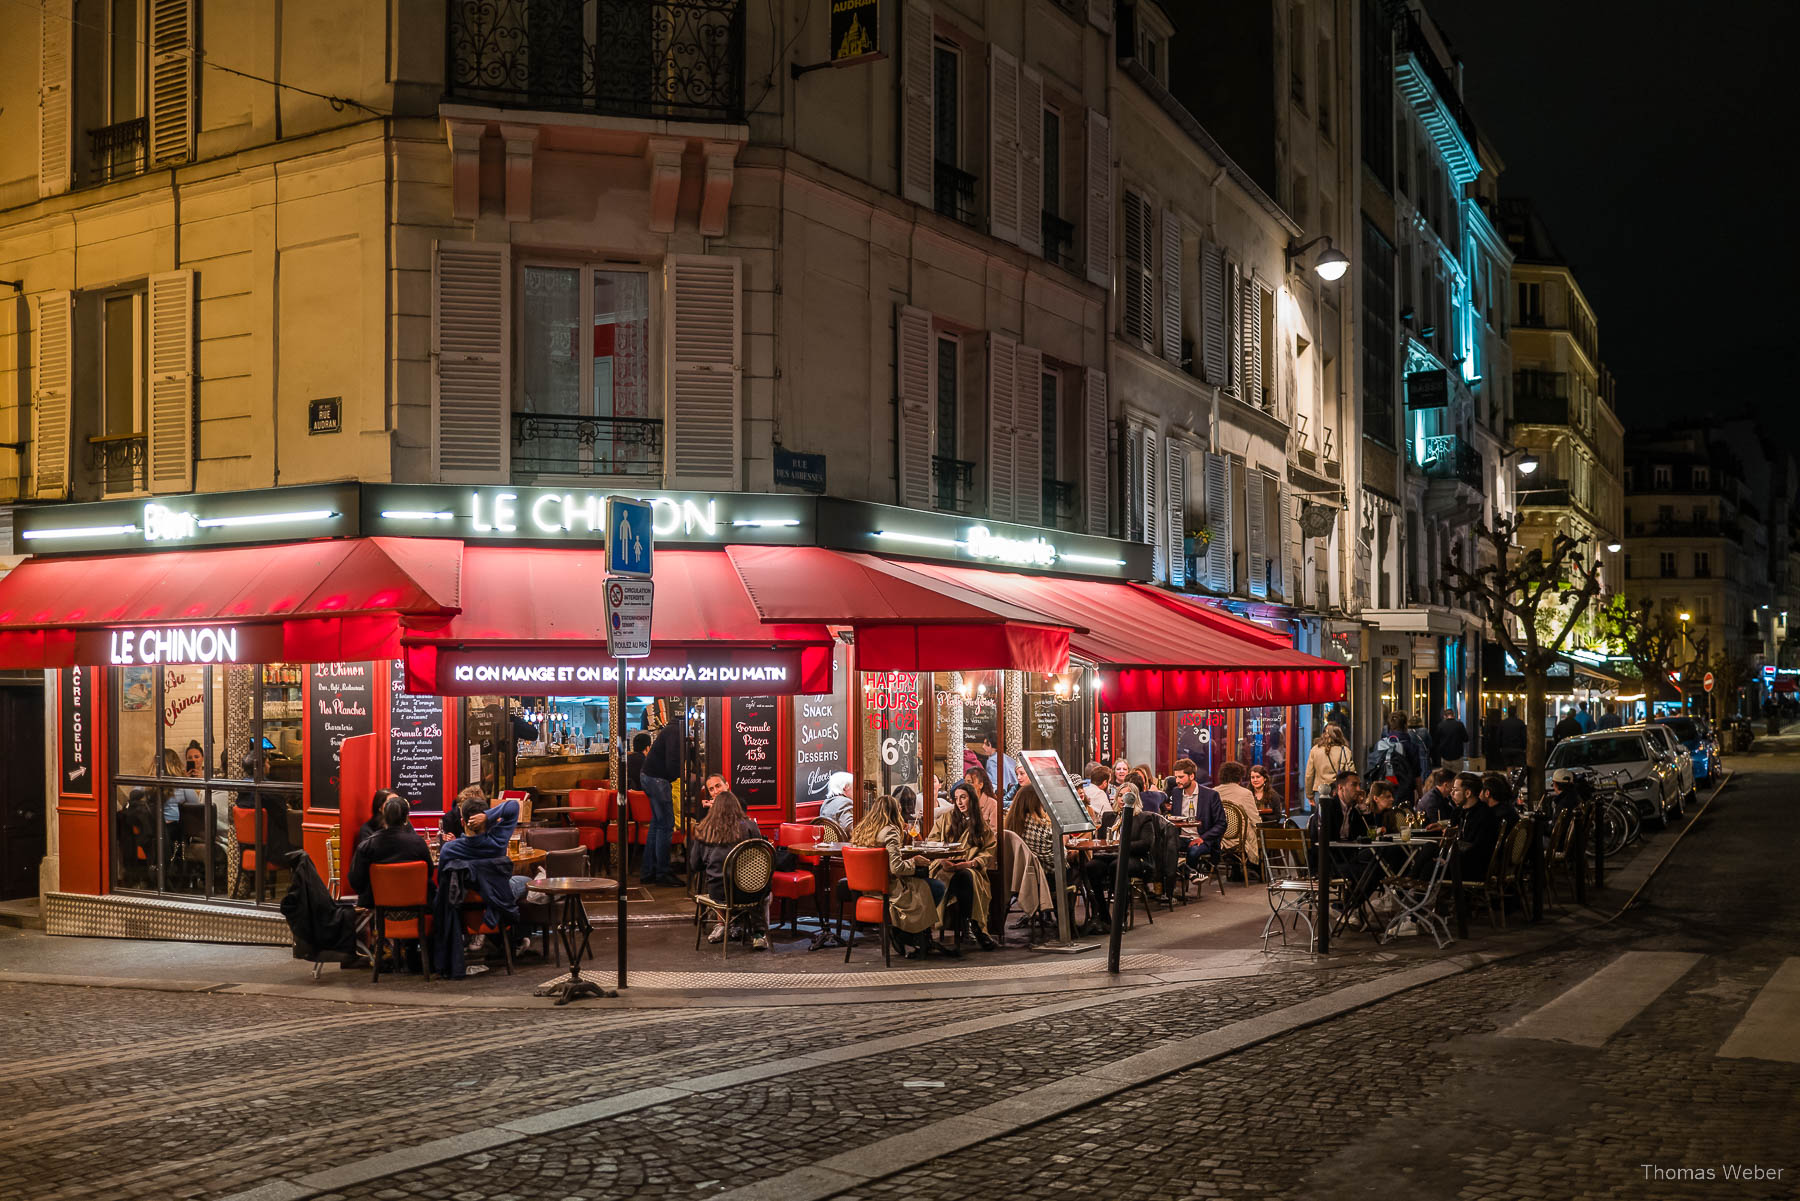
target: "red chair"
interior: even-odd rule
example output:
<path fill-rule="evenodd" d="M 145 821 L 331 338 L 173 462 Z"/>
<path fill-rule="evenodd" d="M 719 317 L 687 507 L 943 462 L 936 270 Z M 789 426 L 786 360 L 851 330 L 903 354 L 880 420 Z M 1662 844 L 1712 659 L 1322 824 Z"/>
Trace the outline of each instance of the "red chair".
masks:
<path fill-rule="evenodd" d="M 233 807 L 231 818 L 237 845 L 238 873 L 232 888 L 232 897 L 236 897 L 240 888 L 247 883 L 256 883 L 255 874 L 258 869 L 266 840 L 258 838 L 256 827 L 259 810 L 251 807 Z M 267 886 L 272 896 L 276 886 L 273 876 L 275 868 L 271 863 L 268 876 L 256 887 L 256 902 L 262 902 L 263 885 Z"/>
<path fill-rule="evenodd" d="M 513 965 L 510 941 L 501 927 L 486 922 L 486 901 L 479 892 L 467 891 L 464 897 L 464 904 L 461 910 L 464 931 L 466 935 L 498 936 L 503 950 L 507 975 L 513 975 Z"/>
<path fill-rule="evenodd" d="M 891 943 L 889 935 L 887 894 L 890 884 L 887 849 L 883 847 L 846 847 L 843 852 L 846 885 L 854 898 L 845 960 L 848 964 L 858 925 L 880 924 L 884 964 L 891 967 Z"/>
<path fill-rule="evenodd" d="M 379 981 L 382 942 L 418 942 L 427 981 L 431 979 L 430 949 L 429 942 L 433 921 L 428 911 L 429 864 L 421 861 L 395 864 L 371 864 L 370 873 L 375 943 L 372 956 L 372 983 Z"/>
<path fill-rule="evenodd" d="M 608 791 L 608 783 L 605 779 L 591 778 L 584 778 L 576 780 L 576 788 L 580 790 L 595 790 Z"/>
<path fill-rule="evenodd" d="M 648 829 L 652 815 L 648 794 L 641 790 L 628 790 L 626 794 L 628 810 L 630 847 L 640 848 L 639 858 L 641 862 L 642 854 L 641 849 L 646 845 Z"/>
<path fill-rule="evenodd" d="M 568 804 L 577 811 L 569 814 L 570 824 L 579 830 L 579 842 L 590 854 L 591 862 L 601 862 L 595 853 L 604 848 L 610 849 L 613 840 L 617 793 L 608 789 L 584 787 L 571 791 Z"/>
<path fill-rule="evenodd" d="M 771 896 L 779 900 L 785 909 L 791 904 L 789 921 L 791 933 L 797 936 L 798 901 L 811 897 L 817 899 L 819 887 L 819 877 L 813 870 L 775 871 L 772 877 Z M 782 823 L 778 830 L 778 845 L 797 852 L 817 842 L 822 828 L 808 823 Z M 816 866 L 818 858 L 801 855 L 803 861 Z M 825 917 L 822 911 L 819 916 L 822 923 Z"/>

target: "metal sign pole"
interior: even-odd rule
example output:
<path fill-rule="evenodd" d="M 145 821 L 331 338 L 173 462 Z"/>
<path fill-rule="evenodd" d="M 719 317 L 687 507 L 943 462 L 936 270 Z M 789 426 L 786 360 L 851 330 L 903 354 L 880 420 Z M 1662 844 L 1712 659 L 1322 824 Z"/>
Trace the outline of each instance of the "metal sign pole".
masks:
<path fill-rule="evenodd" d="M 629 782 L 625 775 L 626 663 L 625 659 L 615 659 L 614 664 L 617 677 L 611 723 L 611 767 L 615 788 L 617 827 L 616 835 L 618 878 L 616 882 L 617 928 L 617 988 L 627 987 L 627 885 L 629 846 L 627 827 L 629 807 L 627 787 Z"/>

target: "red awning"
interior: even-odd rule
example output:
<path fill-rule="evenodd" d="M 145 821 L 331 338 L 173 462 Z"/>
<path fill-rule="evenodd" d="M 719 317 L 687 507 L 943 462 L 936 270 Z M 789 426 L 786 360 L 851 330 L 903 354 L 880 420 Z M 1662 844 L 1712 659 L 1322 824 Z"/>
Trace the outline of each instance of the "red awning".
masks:
<path fill-rule="evenodd" d="M 128 627 L 241 627 L 266 635 L 271 654 L 296 663 L 392 657 L 398 653 L 399 620 L 406 615 L 446 615 L 456 611 L 462 544 L 456 541 L 373 537 L 239 548 L 28 560 L 0 580 L 0 666 L 37 668 L 109 661 L 95 649 L 104 646 L 105 631 Z"/>
<path fill-rule="evenodd" d="M 1073 654 L 1098 664 L 1101 676 L 1100 708 L 1111 711 L 1153 711 L 1305 704 L 1342 699 L 1346 679 L 1343 666 L 1284 646 L 1278 633 L 1147 586 L 1024 575 L 932 564 L 907 564 L 895 570 L 956 584 L 1054 615 L 1076 629 L 1069 644 Z"/>
<path fill-rule="evenodd" d="M 851 626 L 857 633 L 857 664 L 864 671 L 934 671 L 1007 669 L 1057 674 L 1067 669 L 1071 630 L 1066 620 L 945 579 L 915 575 L 899 565 L 872 556 L 810 547 L 732 547 L 726 553 L 758 613 L 766 621 L 807 621 Z"/>

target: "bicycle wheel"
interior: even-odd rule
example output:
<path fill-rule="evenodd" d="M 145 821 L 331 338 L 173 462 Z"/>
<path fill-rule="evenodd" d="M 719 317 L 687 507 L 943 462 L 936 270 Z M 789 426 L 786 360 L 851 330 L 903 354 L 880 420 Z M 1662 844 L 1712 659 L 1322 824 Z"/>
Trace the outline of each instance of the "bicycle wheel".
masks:
<path fill-rule="evenodd" d="M 1618 824 L 1620 831 L 1616 847 L 1609 842 L 1609 854 L 1616 854 L 1641 836 L 1641 825 L 1634 802 L 1619 797 L 1610 803 L 1609 812 Z"/>

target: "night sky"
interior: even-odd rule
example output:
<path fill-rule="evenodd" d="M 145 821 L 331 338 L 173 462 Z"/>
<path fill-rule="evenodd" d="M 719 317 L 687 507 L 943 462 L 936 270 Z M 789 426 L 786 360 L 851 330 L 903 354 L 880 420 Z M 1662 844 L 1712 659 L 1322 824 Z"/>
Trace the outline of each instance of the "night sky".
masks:
<path fill-rule="evenodd" d="M 1717 5 L 1631 4 L 1592 0 L 1429 0 L 1426 5 L 1465 63 L 1464 93 L 1472 114 L 1505 163 L 1501 193 L 1532 198 L 1597 313 L 1602 358 L 1618 378 L 1619 412 L 1628 431 L 1700 414 L 1791 413 L 1791 342 L 1800 252 L 1790 149 L 1796 113 L 1793 55 L 1800 5 L 1759 0 Z"/>

